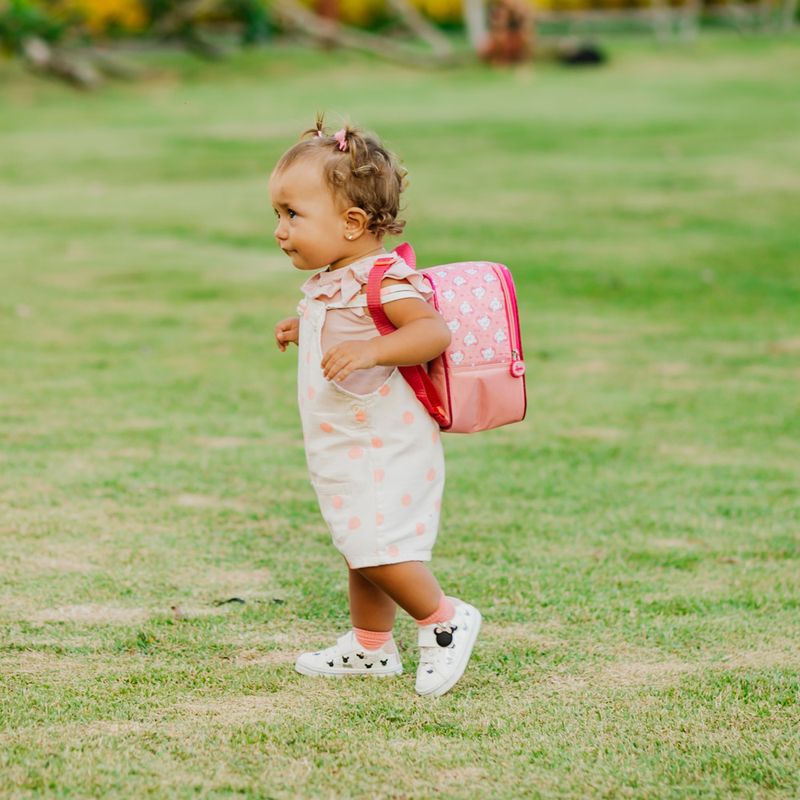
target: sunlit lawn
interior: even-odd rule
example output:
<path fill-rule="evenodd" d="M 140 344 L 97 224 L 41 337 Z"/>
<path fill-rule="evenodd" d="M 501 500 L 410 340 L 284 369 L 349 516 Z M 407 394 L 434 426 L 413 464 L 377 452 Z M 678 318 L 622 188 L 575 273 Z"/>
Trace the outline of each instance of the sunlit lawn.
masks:
<path fill-rule="evenodd" d="M 156 76 L 85 96 L 0 65 L 0 793 L 4 797 L 250 797 L 254 798 L 797 797 L 800 792 L 800 512 L 800 235 L 800 46 L 790 40 L 707 37 L 691 48 L 658 49 L 648 38 L 612 48 L 612 64 L 601 71 L 420 72 L 353 56 L 280 49 L 240 56 L 218 67 L 163 54 L 149 59 Z M 406 231 L 423 264 L 484 257 L 508 263 L 519 285 L 531 408 L 523 425 L 447 441 L 448 490 L 434 566 L 446 589 L 481 608 L 486 622 L 469 671 L 453 692 L 433 703 L 414 695 L 415 629 L 405 616 L 397 627 L 407 674 L 393 681 L 323 682 L 301 677 L 291 667 L 298 650 L 330 644 L 348 626 L 344 569 L 323 528 L 306 475 L 294 395 L 293 359 L 271 345 L 272 324 L 295 309 L 300 279 L 273 245 L 265 185 L 270 166 L 321 108 L 379 130 L 410 170 Z"/>

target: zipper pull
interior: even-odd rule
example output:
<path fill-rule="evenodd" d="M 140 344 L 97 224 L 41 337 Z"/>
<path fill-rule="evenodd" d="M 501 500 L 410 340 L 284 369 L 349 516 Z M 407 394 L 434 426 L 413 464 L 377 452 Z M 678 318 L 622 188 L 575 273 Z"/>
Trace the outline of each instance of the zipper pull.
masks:
<path fill-rule="evenodd" d="M 524 361 L 520 359 L 518 350 L 512 350 L 512 358 L 510 368 L 510 372 L 513 377 L 519 378 L 525 375 L 526 370 L 526 366 Z"/>

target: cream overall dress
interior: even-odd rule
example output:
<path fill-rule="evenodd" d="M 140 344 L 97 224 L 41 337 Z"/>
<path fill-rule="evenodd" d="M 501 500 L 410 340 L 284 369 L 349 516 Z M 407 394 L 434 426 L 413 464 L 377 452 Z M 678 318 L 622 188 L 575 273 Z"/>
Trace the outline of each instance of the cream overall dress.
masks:
<path fill-rule="evenodd" d="M 309 470 L 323 516 L 329 528 L 334 543 L 352 569 L 414 560 L 428 561 L 437 535 L 444 480 L 444 460 L 438 427 L 396 368 L 378 389 L 368 394 L 354 394 L 325 379 L 320 366 L 322 358 L 321 337 L 328 307 L 351 308 L 365 305 L 363 295 L 334 305 L 325 297 L 315 298 L 307 294 L 301 305 L 298 368 L 298 398 Z"/>

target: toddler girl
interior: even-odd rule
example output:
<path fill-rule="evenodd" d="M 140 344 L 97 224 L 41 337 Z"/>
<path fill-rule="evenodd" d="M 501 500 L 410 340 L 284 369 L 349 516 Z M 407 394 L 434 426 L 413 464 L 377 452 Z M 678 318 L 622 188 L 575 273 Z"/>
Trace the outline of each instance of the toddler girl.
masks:
<path fill-rule="evenodd" d="M 275 239 L 297 269 L 316 272 L 303 284 L 299 315 L 279 322 L 275 328 L 276 343 L 283 352 L 291 341 L 299 345 L 298 398 L 311 481 L 334 543 L 347 562 L 352 629 L 326 650 L 299 655 L 295 668 L 305 676 L 399 675 L 403 668 L 391 633 L 398 604 L 417 621 L 420 652 L 415 691 L 436 697 L 448 691 L 465 672 L 482 617 L 475 607 L 445 595 L 427 566 L 437 533 L 444 478 L 443 456 L 438 427 L 395 367 L 426 363 L 441 354 L 451 339 L 446 323 L 427 301 L 433 293 L 424 279 L 396 255 L 382 283 L 381 298 L 386 314 L 398 330 L 386 336 L 379 335 L 366 307 L 366 286 L 371 268 L 380 257 L 388 257 L 382 239 L 401 232 L 405 222 L 397 218 L 405 173 L 394 156 L 375 137 L 349 126 L 329 136 L 319 118 L 315 127 L 281 157 L 270 178 L 269 189 L 277 220 Z"/>

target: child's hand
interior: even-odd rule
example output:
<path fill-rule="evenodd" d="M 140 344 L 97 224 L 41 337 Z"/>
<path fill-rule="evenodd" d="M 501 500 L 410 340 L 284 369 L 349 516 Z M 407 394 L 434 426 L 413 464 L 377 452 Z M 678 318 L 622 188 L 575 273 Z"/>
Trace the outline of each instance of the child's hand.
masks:
<path fill-rule="evenodd" d="M 290 317 L 277 323 L 275 327 L 275 339 L 278 347 L 283 353 L 289 343 L 299 344 L 299 318 L 295 317 Z"/>
<path fill-rule="evenodd" d="M 326 380 L 340 382 L 344 380 L 354 371 L 360 369 L 366 369 L 376 366 L 378 355 L 376 343 L 377 339 L 344 342 L 333 347 L 327 351 L 323 357 L 321 365 Z"/>

